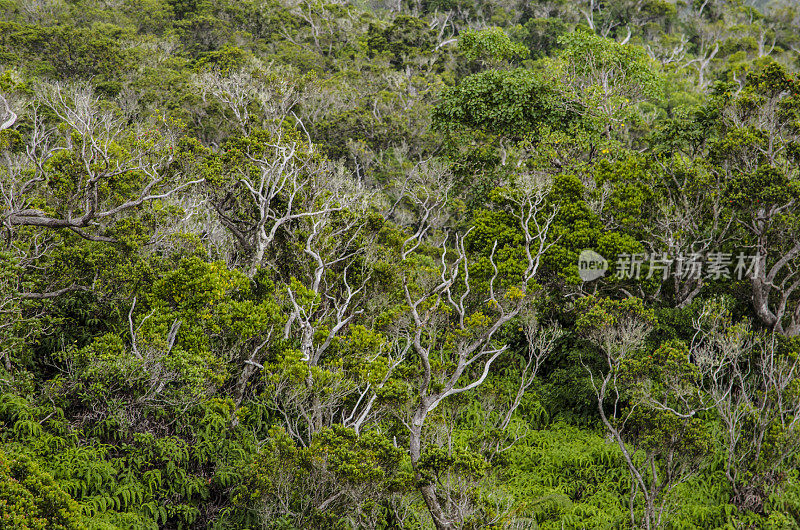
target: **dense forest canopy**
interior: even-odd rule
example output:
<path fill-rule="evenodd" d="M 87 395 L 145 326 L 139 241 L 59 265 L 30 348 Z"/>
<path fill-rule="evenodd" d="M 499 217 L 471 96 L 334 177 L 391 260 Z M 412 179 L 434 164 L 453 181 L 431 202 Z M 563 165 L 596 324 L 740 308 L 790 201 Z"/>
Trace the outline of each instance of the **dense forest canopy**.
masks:
<path fill-rule="evenodd" d="M 799 528 L 800 515 L 800 3 L 783 0 L 0 0 L 0 529 L 174 529 Z"/>

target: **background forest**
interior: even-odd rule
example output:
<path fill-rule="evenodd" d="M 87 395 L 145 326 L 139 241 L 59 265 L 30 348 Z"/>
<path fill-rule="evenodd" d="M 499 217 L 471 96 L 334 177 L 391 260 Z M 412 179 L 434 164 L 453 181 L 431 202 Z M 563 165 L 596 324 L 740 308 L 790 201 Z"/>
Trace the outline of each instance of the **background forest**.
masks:
<path fill-rule="evenodd" d="M 796 528 L 800 527 L 800 108 L 800 4 L 788 1 L 686 0 L 0 0 L 0 529 L 174 529 Z M 588 281 L 579 266 L 579 254 L 607 262 L 608 274 Z"/>

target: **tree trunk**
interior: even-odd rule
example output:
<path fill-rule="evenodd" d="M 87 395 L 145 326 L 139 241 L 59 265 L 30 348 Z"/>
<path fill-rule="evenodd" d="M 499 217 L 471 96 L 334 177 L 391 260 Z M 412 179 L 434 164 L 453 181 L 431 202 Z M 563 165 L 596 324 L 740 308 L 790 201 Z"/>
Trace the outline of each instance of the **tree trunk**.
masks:
<path fill-rule="evenodd" d="M 436 530 L 450 530 L 454 529 L 454 525 L 448 520 L 443 511 L 436 495 L 434 484 L 419 485 L 418 488 L 421 493 L 435 524 Z M 417 478 L 419 481 L 419 474 Z"/>
<path fill-rule="evenodd" d="M 415 473 L 415 478 L 417 487 L 421 494 L 432 517 L 435 526 L 437 530 L 451 530 L 455 527 L 452 522 L 448 520 L 437 497 L 435 485 L 431 483 L 423 483 L 424 479 L 418 469 L 418 464 L 421 457 L 421 444 L 422 428 L 427 414 L 427 410 L 424 404 L 415 411 L 411 424 L 410 435 L 410 454 Z"/>
<path fill-rule="evenodd" d="M 262 228 L 257 232 L 254 248 L 255 246 L 249 272 L 249 276 L 252 277 L 255 275 L 262 263 L 265 255 L 268 244 L 268 239 L 267 235 Z"/>
<path fill-rule="evenodd" d="M 309 369 L 309 374 L 306 378 L 306 384 L 312 393 L 311 414 L 311 423 L 309 426 L 309 441 L 312 435 L 322 430 L 322 404 L 319 397 L 319 393 L 314 390 L 314 380 Z"/>
<path fill-rule="evenodd" d="M 248 382 L 256 369 L 256 365 L 248 363 L 243 368 L 239 378 L 237 381 L 234 393 L 234 400 L 237 408 L 240 406 L 245 394 Z"/>

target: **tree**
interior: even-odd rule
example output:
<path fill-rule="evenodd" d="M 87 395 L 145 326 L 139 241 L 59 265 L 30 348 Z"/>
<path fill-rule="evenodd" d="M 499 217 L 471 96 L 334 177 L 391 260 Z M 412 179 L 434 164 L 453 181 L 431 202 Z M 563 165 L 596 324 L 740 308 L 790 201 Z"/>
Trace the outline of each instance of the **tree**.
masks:
<path fill-rule="evenodd" d="M 0 116 L 0 120 L 3 120 L 2 124 L 0 124 L 0 131 L 11 128 L 17 120 L 18 116 L 11 108 L 8 101 L 4 95 L 0 94 L 0 101 L 2 101 L 3 107 L 3 114 Z"/>
<path fill-rule="evenodd" d="M 617 29 L 624 25 L 627 33 L 621 44 L 627 44 L 631 37 L 633 30 L 638 30 L 657 21 L 665 21 L 675 15 L 675 7 L 668 2 L 662 1 L 621 1 L 610 3 L 606 3 L 593 0 L 588 0 L 580 3 L 579 9 L 590 29 L 602 37 L 609 38 L 615 33 L 619 36 Z"/>
<path fill-rule="evenodd" d="M 345 520 L 355 527 L 371 529 L 381 528 L 387 523 L 388 515 L 383 507 L 405 491 L 409 484 L 409 478 L 402 468 L 404 453 L 379 433 L 373 432 L 358 436 L 351 430 L 338 426 L 322 430 L 316 434 L 309 448 L 296 448 L 285 432 L 273 428 L 248 478 L 247 487 L 237 492 L 237 501 L 255 511 L 262 523 L 267 524 L 288 520 L 298 527 L 334 527 L 340 521 Z"/>
<path fill-rule="evenodd" d="M 291 70 L 267 66 L 252 58 L 240 66 L 204 65 L 199 73 L 194 76 L 194 84 L 200 91 L 204 103 L 210 104 L 213 99 L 223 105 L 233 118 L 240 134 L 245 135 L 258 128 L 272 128 L 274 124 L 289 118 L 301 99 L 305 94 L 304 80 L 295 76 Z M 219 124 L 220 128 L 224 127 L 224 122 Z"/>
<path fill-rule="evenodd" d="M 44 471 L 26 455 L 10 454 L 0 451 L 0 517 L 3 527 L 25 530 L 40 528 L 56 528 L 68 530 L 81 530 L 86 528 L 78 505 L 58 484 L 49 473 Z"/>
<path fill-rule="evenodd" d="M 300 356 L 296 363 L 297 371 L 289 370 L 274 379 L 275 391 L 275 406 L 288 418 L 288 411 L 304 418 L 304 426 L 288 427 L 290 434 L 305 439 L 338 420 L 358 431 L 370 413 L 375 397 L 374 392 L 382 386 L 396 363 L 390 359 L 388 370 L 382 381 L 373 381 L 368 377 L 347 377 L 335 360 L 326 359 L 330 352 L 351 346 L 349 365 L 359 365 L 359 341 L 367 341 L 364 347 L 377 346 L 377 351 L 371 359 L 362 361 L 366 372 L 375 361 L 386 359 L 381 339 L 356 325 L 362 315 L 378 310 L 381 306 L 379 294 L 372 281 L 375 248 L 372 240 L 372 222 L 363 212 L 355 209 L 335 215 L 322 215 L 304 221 L 305 233 L 298 231 L 297 235 L 306 260 L 297 260 L 283 291 L 287 315 L 282 338 L 293 345 Z M 357 391 L 362 393 L 348 414 L 345 400 Z M 299 371 L 305 372 L 300 382 Z M 369 325 L 369 317 L 362 320 Z"/>
<path fill-rule="evenodd" d="M 664 123 L 651 136 L 651 147 L 654 151 L 653 186 L 654 200 L 657 206 L 651 221 L 646 224 L 647 244 L 652 256 L 666 265 L 665 270 L 652 270 L 648 275 L 661 275 L 675 308 L 687 308 L 706 285 L 709 278 L 718 281 L 728 279 L 729 273 L 721 270 L 710 275 L 707 267 L 705 275 L 699 270 L 692 270 L 692 264 L 715 259 L 735 261 L 730 251 L 730 245 L 737 232 L 737 222 L 726 193 L 726 177 L 704 159 L 706 141 L 714 137 L 707 121 L 703 122 L 703 112 L 699 111 Z"/>
<path fill-rule="evenodd" d="M 696 332 L 692 345 L 692 353 L 702 376 L 703 387 L 710 405 L 722 422 L 721 443 L 725 453 L 725 475 L 733 492 L 733 503 L 742 510 L 763 513 L 766 500 L 771 493 L 780 489 L 785 480 L 785 467 L 800 450 L 800 399 L 798 374 L 799 362 L 796 341 L 782 340 L 778 335 L 754 331 L 747 320 L 734 323 L 728 303 L 719 298 L 708 301 L 693 322 Z"/>
<path fill-rule="evenodd" d="M 558 63 L 554 64 L 560 83 L 560 91 L 573 110 L 594 119 L 603 135 L 610 141 L 613 128 L 634 117 L 636 104 L 659 95 L 658 74 L 651 61 L 640 47 L 616 42 L 591 33 L 579 31 L 561 36 L 558 40 L 563 47 Z"/>
<path fill-rule="evenodd" d="M 728 94 L 721 96 L 720 137 L 711 147 L 711 156 L 727 181 L 726 194 L 753 251 L 753 263 L 748 275 L 751 282 L 753 307 L 760 321 L 769 328 L 788 336 L 800 336 L 800 236 L 800 218 L 794 213 L 800 200 L 800 183 L 797 172 L 800 138 L 796 120 L 800 106 L 797 81 L 777 65 L 772 64 L 748 76 L 745 88 L 738 95 Z"/>
<path fill-rule="evenodd" d="M 4 150 L 2 171 L 4 212 L 2 221 L 11 230 L 19 226 L 29 226 L 58 230 L 69 230 L 88 240 L 115 243 L 115 238 L 104 234 L 114 223 L 130 211 L 153 201 L 168 199 L 203 179 L 187 180 L 171 171 L 176 135 L 164 122 L 136 123 L 128 125 L 128 117 L 104 104 L 87 85 L 66 86 L 58 83 L 50 85 L 41 84 L 25 118 L 30 122 L 30 131 L 24 139 L 23 146 Z"/>
<path fill-rule="evenodd" d="M 528 55 L 528 50 L 522 45 L 514 42 L 499 28 L 491 28 L 480 31 L 468 31 L 460 35 L 458 43 L 460 50 L 468 60 L 479 60 L 488 65 L 502 65 L 504 61 L 508 61 L 517 56 L 524 58 Z"/>
<path fill-rule="evenodd" d="M 225 152 L 221 158 L 223 173 L 220 180 L 210 187 L 212 205 L 224 226 L 233 234 L 241 249 L 248 273 L 252 276 L 263 263 L 267 250 L 280 232 L 298 220 L 320 218 L 346 209 L 349 202 L 357 202 L 362 194 L 357 184 L 349 178 L 344 169 L 323 159 L 312 144 L 300 139 L 296 131 L 270 133 L 264 130 L 259 130 L 248 136 L 231 140 L 224 146 Z"/>
<path fill-rule="evenodd" d="M 601 420 L 620 450 L 631 477 L 629 508 L 632 527 L 659 528 L 664 524 L 674 488 L 697 472 L 710 447 L 710 439 L 696 415 L 703 407 L 696 384 L 696 371 L 689 361 L 689 352 L 685 345 L 676 342 L 664 344 L 650 355 L 645 354 L 645 343 L 654 315 L 643 307 L 641 300 L 630 298 L 622 302 L 588 297 L 579 301 L 582 312 L 576 323 L 576 328 L 594 343 L 602 354 L 604 369 L 596 373 L 588 366 Z M 644 506 L 641 514 L 637 516 L 636 501 L 641 496 Z"/>
<path fill-rule="evenodd" d="M 698 83 L 701 89 L 705 89 L 709 85 L 708 73 L 713 62 L 717 56 L 720 50 L 720 42 L 726 34 L 726 28 L 722 22 L 714 23 L 708 23 L 701 19 L 697 23 L 696 31 L 698 44 L 695 47 L 694 54 L 694 58 L 685 61 L 682 67 L 686 68 L 690 67 L 695 70 Z"/>
<path fill-rule="evenodd" d="M 482 131 L 518 142 L 546 125 L 554 126 L 567 124 L 571 116 L 557 107 L 558 95 L 552 85 L 531 71 L 519 68 L 511 71 L 489 70 L 467 77 L 458 85 L 448 90 L 443 96 L 442 102 L 433 110 L 434 127 L 454 135 L 465 130 Z"/>
<path fill-rule="evenodd" d="M 408 314 L 400 332 L 401 341 L 415 354 L 418 376 L 408 419 L 401 419 L 409 433 L 410 455 L 419 483 L 418 488 L 438 529 L 452 529 L 455 523 L 440 502 L 435 484 L 423 476 L 421 466 L 426 419 L 444 400 L 479 387 L 484 382 L 495 360 L 509 348 L 499 340 L 500 330 L 519 315 L 529 301 L 529 287 L 538 270 L 541 257 L 553 243 L 549 238 L 549 230 L 555 214 L 546 200 L 549 189 L 549 181 L 529 177 L 523 181 L 515 197 L 514 214 L 524 235 L 523 255 L 518 284 L 504 284 L 496 263 L 494 247 L 488 260 L 492 269 L 483 279 L 477 279 L 465 248 L 464 240 L 469 234 L 453 236 L 453 250 L 447 247 L 447 240 L 437 249 L 440 254 L 438 265 L 418 265 L 405 273 L 403 279 L 403 291 Z M 421 234 L 413 234 L 402 247 L 418 246 Z M 404 266 L 412 265 L 414 256 L 406 251 L 403 255 Z"/>

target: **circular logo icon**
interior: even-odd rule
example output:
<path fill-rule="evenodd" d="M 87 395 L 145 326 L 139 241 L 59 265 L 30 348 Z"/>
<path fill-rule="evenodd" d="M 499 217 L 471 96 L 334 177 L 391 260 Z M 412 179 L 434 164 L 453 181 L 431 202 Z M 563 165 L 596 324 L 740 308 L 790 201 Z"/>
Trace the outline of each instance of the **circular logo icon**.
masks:
<path fill-rule="evenodd" d="M 586 282 L 594 280 L 604 276 L 608 268 L 608 261 L 601 255 L 591 250 L 583 250 L 578 257 L 578 272 L 581 279 Z"/>

